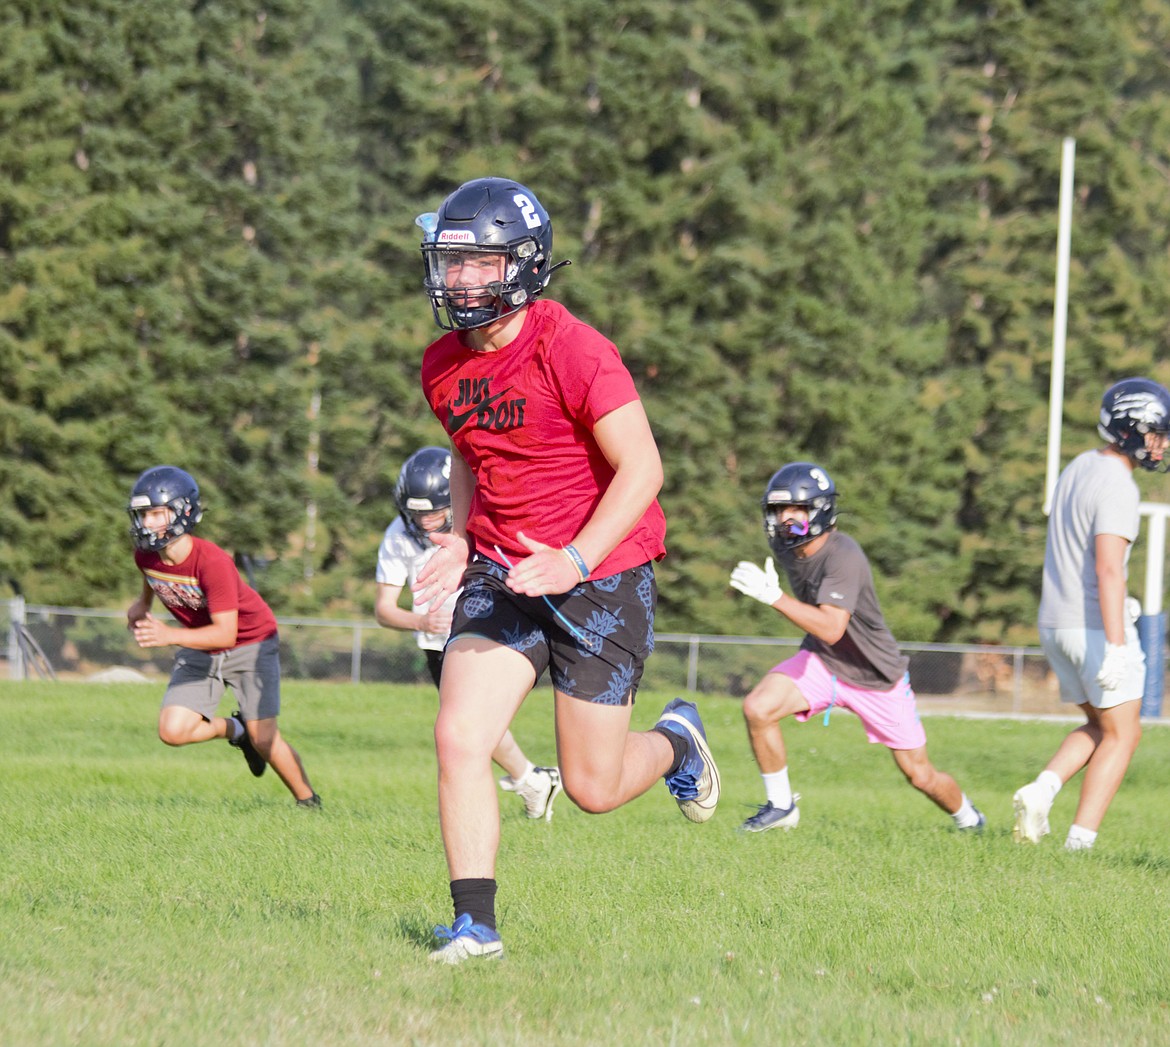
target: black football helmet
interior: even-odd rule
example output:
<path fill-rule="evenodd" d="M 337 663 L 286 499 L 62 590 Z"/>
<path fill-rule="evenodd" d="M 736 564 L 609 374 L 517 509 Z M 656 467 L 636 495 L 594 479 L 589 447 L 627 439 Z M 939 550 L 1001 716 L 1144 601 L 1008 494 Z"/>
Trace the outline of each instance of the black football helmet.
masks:
<path fill-rule="evenodd" d="M 1149 379 L 1134 377 L 1121 380 L 1107 389 L 1103 397 L 1098 430 L 1103 439 L 1113 444 L 1138 465 L 1147 470 L 1170 469 L 1170 464 L 1152 458 L 1146 444 L 1147 433 L 1170 434 L 1170 394 L 1165 387 Z"/>
<path fill-rule="evenodd" d="M 148 469 L 139 476 L 132 488 L 127 508 L 131 521 L 130 533 L 135 546 L 140 550 L 159 550 L 193 529 L 202 518 L 203 512 L 198 485 L 192 476 L 180 468 L 168 465 L 160 465 Z M 144 510 L 157 507 L 166 507 L 172 510 L 172 520 L 163 533 L 158 533 L 143 526 L 140 513 Z"/>
<path fill-rule="evenodd" d="M 809 542 L 835 525 L 837 516 L 836 503 L 837 491 L 834 483 L 825 470 L 814 464 L 806 462 L 794 462 L 786 465 L 773 474 L 767 485 L 761 504 L 763 511 L 765 532 L 769 545 L 777 556 Z M 785 506 L 800 506 L 808 511 L 807 525 L 780 521 L 780 509 Z"/>
<path fill-rule="evenodd" d="M 394 499 L 408 534 L 423 549 L 431 543 L 427 533 L 418 522 L 418 517 L 440 510 L 446 509 L 445 523 L 437 530 L 448 533 L 452 526 L 451 498 L 450 487 L 451 455 L 449 450 L 438 447 L 424 447 L 412 454 L 402 466 L 394 491 Z"/>
<path fill-rule="evenodd" d="M 425 231 L 421 248 L 424 266 L 424 287 L 429 297 L 436 323 L 446 331 L 479 328 L 516 311 L 541 296 L 553 271 L 568 262 L 551 265 L 552 227 L 547 213 L 533 192 L 516 181 L 489 176 L 464 183 L 444 200 L 437 213 L 423 214 L 415 222 Z M 448 271 L 470 254 L 502 254 L 506 256 L 504 279 L 479 286 L 447 286 Z"/>

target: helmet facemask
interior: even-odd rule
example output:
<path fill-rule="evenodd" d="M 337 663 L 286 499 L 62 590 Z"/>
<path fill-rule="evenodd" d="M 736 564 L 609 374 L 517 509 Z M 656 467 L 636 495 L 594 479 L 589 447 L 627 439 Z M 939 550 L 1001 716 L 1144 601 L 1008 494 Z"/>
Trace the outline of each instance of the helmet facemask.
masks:
<path fill-rule="evenodd" d="M 425 270 L 424 286 L 429 297 L 436 324 L 446 330 L 465 330 L 483 327 L 517 311 L 537 296 L 525 285 L 533 281 L 527 277 L 538 277 L 544 261 L 538 244 L 530 237 L 505 247 L 439 243 L 423 243 L 422 248 Z M 475 282 L 455 282 L 468 267 L 479 266 L 483 270 L 494 268 L 501 278 Z M 494 267 L 482 264 L 490 259 L 498 260 Z"/>

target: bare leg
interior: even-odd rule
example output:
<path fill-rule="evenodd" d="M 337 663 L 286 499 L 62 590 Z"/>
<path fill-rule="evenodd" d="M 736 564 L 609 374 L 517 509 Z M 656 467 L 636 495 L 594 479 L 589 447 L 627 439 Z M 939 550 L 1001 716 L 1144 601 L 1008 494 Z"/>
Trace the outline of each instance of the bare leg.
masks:
<path fill-rule="evenodd" d="M 1100 740 L 1087 762 L 1074 823 L 1088 830 L 1097 831 L 1123 778 L 1141 737 L 1140 702 L 1132 701 L 1107 709 L 1099 710 L 1089 706 L 1083 706 L 1092 724 L 1100 731 Z"/>
<path fill-rule="evenodd" d="M 527 768 L 529 761 L 518 745 L 509 729 L 505 733 L 499 744 L 491 755 L 492 760 L 504 770 L 513 780 L 519 780 Z"/>
<path fill-rule="evenodd" d="M 227 720 L 217 716 L 208 721 L 200 714 L 189 708 L 178 706 L 166 706 L 161 709 L 158 724 L 159 739 L 169 746 L 180 746 L 228 737 Z"/>
<path fill-rule="evenodd" d="M 1045 769 L 1053 772 L 1060 778 L 1062 783 L 1066 783 L 1087 764 L 1102 741 L 1102 730 L 1095 717 L 1096 710 L 1086 703 L 1080 706 L 1089 721 L 1070 732 L 1062 741 L 1057 751 L 1050 760 Z"/>
<path fill-rule="evenodd" d="M 491 767 L 492 753 L 497 750 L 517 709 L 535 682 L 533 667 L 520 653 L 480 638 L 462 637 L 449 644 L 444 660 L 439 713 L 435 724 L 440 822 L 450 879 L 494 878 L 499 839 L 499 809 Z"/>
<path fill-rule="evenodd" d="M 911 785 L 925 795 L 944 811 L 949 814 L 956 814 L 962 806 L 962 791 L 951 776 L 935 768 L 929 760 L 925 745 L 911 750 L 890 750 L 897 765 Z"/>
<path fill-rule="evenodd" d="M 308 780 L 298 753 L 284 740 L 277 727 L 277 719 L 273 718 L 249 721 L 245 725 L 253 746 L 278 775 L 296 799 L 308 799 L 314 792 Z"/>
<path fill-rule="evenodd" d="M 633 704 L 622 706 L 599 705 L 556 692 L 556 727 L 559 764 L 566 792 L 578 807 L 591 814 L 611 811 L 645 792 L 668 772 L 673 761 L 673 747 L 659 731 L 631 732 L 629 728 Z"/>
<path fill-rule="evenodd" d="M 793 681 L 783 673 L 769 672 L 744 699 L 743 710 L 751 746 L 761 774 L 777 773 L 787 767 L 787 754 L 779 724 L 779 719 L 810 708 Z"/>

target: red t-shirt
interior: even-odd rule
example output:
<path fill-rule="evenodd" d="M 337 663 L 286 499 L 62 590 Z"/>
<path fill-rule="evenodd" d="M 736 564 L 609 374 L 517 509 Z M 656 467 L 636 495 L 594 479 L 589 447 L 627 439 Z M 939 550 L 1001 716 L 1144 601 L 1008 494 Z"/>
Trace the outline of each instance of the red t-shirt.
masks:
<path fill-rule="evenodd" d="M 272 611 L 257 592 L 244 583 L 231 557 L 214 543 L 192 535 L 193 547 L 188 559 L 177 565 L 167 564 L 156 551 L 135 550 L 135 562 L 156 596 L 180 623 L 189 628 L 211 625 L 211 614 L 238 610 L 238 632 L 235 647 L 261 641 L 277 633 L 277 623 Z"/>
<path fill-rule="evenodd" d="M 430 344 L 423 357 L 422 384 L 428 403 L 477 479 L 466 526 L 478 552 L 497 559 L 496 544 L 513 563 L 531 554 L 515 538 L 519 530 L 535 540 L 558 548 L 570 543 L 593 512 L 615 473 L 591 436 L 597 421 L 613 410 L 639 399 L 633 381 L 614 345 L 555 301 L 539 300 L 529 307 L 522 331 L 511 343 L 496 352 L 477 352 L 466 348 L 455 331 Z M 664 556 L 665 517 L 655 500 L 628 534 L 601 564 L 591 565 L 591 577 L 599 579 Z"/>

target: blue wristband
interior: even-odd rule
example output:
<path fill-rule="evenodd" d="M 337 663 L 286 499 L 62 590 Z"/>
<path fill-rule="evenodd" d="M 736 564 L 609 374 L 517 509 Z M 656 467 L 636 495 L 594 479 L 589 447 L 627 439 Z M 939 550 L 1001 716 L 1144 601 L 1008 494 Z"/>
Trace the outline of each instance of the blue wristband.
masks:
<path fill-rule="evenodd" d="M 582 582 L 587 579 L 590 572 L 588 567 L 578 550 L 571 544 L 562 548 L 562 552 L 570 559 L 580 576 Z"/>

